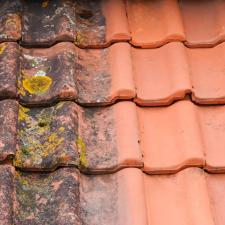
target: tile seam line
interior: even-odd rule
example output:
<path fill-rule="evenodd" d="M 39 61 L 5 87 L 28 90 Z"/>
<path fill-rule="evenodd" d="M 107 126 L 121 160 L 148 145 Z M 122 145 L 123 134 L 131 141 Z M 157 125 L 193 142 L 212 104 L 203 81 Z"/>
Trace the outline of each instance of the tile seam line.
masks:
<path fill-rule="evenodd" d="M 77 48 L 86 50 L 105 49 L 106 49 L 118 43 L 127 43 L 132 47 L 136 49 L 157 49 L 167 45 L 171 43 L 182 43 L 184 47 L 188 48 L 189 49 L 211 49 L 220 45 L 225 42 L 225 38 L 224 40 L 217 41 L 216 43 L 212 44 L 190 44 L 185 41 L 175 41 L 177 40 L 171 41 L 166 41 L 163 43 L 155 46 L 149 47 L 138 45 L 133 44 L 131 40 L 119 40 L 117 41 L 115 40 L 103 45 L 100 45 L 80 46 L 73 43 L 75 42 L 71 41 L 55 41 L 54 43 L 50 44 L 25 44 L 18 40 L 17 41 L 13 40 L 0 41 L 0 45 L 2 43 L 16 43 L 21 47 L 28 49 L 34 48 L 37 49 L 47 49 L 52 47 L 60 43 L 70 43 L 74 44 Z"/>
<path fill-rule="evenodd" d="M 110 107 L 119 103 L 126 102 L 130 102 L 134 103 L 137 107 L 146 108 L 162 108 L 171 106 L 181 101 L 186 101 L 190 102 L 195 105 L 201 107 L 210 107 L 221 106 L 225 106 L 225 102 L 223 103 L 217 103 L 215 104 L 211 103 L 202 104 L 192 100 L 192 99 L 183 98 L 181 99 L 175 100 L 168 104 L 147 105 L 143 105 L 133 100 L 135 99 L 117 99 L 114 101 L 110 103 L 94 104 L 96 103 L 90 104 L 88 104 L 80 103 L 75 100 L 61 100 L 50 103 L 42 104 L 28 104 L 20 101 L 19 98 L 2 98 L 1 97 L 0 102 L 2 101 L 13 100 L 18 102 L 21 106 L 32 109 L 33 108 L 46 108 L 54 106 L 62 102 L 71 102 L 81 107 L 86 108 L 103 108 Z"/>

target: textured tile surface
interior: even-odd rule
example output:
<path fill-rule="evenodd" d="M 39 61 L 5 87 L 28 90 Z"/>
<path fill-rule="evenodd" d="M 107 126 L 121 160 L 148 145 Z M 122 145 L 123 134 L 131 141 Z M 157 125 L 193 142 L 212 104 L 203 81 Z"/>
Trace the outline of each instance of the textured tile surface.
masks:
<path fill-rule="evenodd" d="M 174 172 L 188 166 L 198 166 L 203 167 L 212 172 L 223 172 L 225 163 L 224 150 L 224 116 L 225 110 L 224 106 L 218 106 L 208 107 L 204 106 L 200 107 L 195 105 L 189 101 L 180 101 L 168 107 L 152 108 L 138 108 L 138 113 L 140 128 L 140 134 L 141 146 L 144 156 L 145 171 L 151 173 L 159 173 Z"/>
<path fill-rule="evenodd" d="M 26 45 L 50 45 L 60 41 L 73 41 L 77 45 L 83 47 L 97 47 L 109 45 L 112 42 L 123 40 L 128 40 L 130 37 L 127 23 L 125 6 L 122 0 L 105 0 L 107 1 L 98 0 L 94 2 L 89 1 L 78 0 L 74 1 L 70 0 L 57 1 L 36 1 L 35 2 L 25 1 L 22 16 L 22 43 Z"/>
<path fill-rule="evenodd" d="M 142 160 L 138 142 L 139 141 L 136 108 L 134 103 L 128 102 L 119 103 L 111 107 L 95 108 L 82 108 L 71 102 L 64 102 L 51 107 L 43 108 L 27 108 L 20 106 L 18 121 L 18 145 L 14 163 L 15 166 L 27 170 L 51 170 L 61 166 L 70 165 L 77 166 L 82 170 L 89 173 L 97 173 L 101 172 L 114 171 L 124 167 L 142 167 Z M 128 118 L 124 115 L 129 114 Z"/>
<path fill-rule="evenodd" d="M 18 79 L 18 90 L 21 102 L 28 105 L 43 105 L 53 103 L 62 100 L 75 100 L 80 103 L 86 105 L 103 105 L 111 103 L 118 99 L 131 99 L 135 97 L 135 90 L 132 72 L 132 64 L 129 44 L 125 43 L 119 43 L 105 49 L 87 50 L 77 48 L 71 43 L 60 43 L 50 48 L 44 49 L 22 49 L 21 58 L 21 68 L 20 75 Z"/>
<path fill-rule="evenodd" d="M 20 0 L 5 0 L 7 1 L 2 1 L 0 4 L 0 42 L 7 41 L 16 41 L 20 39 L 21 37 L 21 18 L 20 20 L 21 5 Z"/>
<path fill-rule="evenodd" d="M 0 161 L 4 160 L 8 157 L 14 155 L 16 150 L 16 136 L 17 130 L 16 132 L 17 124 L 18 104 L 16 101 L 12 100 L 2 100 L 4 101 L 0 101 L 0 125 L 1 123 L 0 130 Z"/>
<path fill-rule="evenodd" d="M 183 99 L 186 93 L 191 93 L 194 101 L 201 104 L 212 104 L 225 103 L 225 93 L 223 85 L 224 83 L 224 62 L 223 58 L 225 45 L 223 43 L 213 48 L 197 49 L 189 49 L 184 47 L 182 43 L 170 43 L 160 48 L 154 49 L 136 49 L 132 48 L 132 53 L 134 73 L 135 83 L 137 91 L 137 98 L 134 100 L 141 105 L 166 105 L 178 99 Z"/>
<path fill-rule="evenodd" d="M 172 41 L 176 41 L 185 42 L 185 44 L 191 47 L 206 47 L 213 46 L 224 41 L 225 37 L 224 22 L 224 11 L 225 3 L 219 0 L 211 1 L 204 1 L 184 0 L 180 1 L 174 0 L 169 1 L 163 0 L 157 1 L 135 0 L 127 0 L 127 7 L 129 26 L 132 38 L 131 43 L 142 48 L 154 48 Z"/>
<path fill-rule="evenodd" d="M 6 43 L 1 43 L 0 46 L 0 99 L 9 98 L 15 98 L 17 94 L 17 77 L 19 73 L 19 47 L 16 43 L 10 42 Z"/>
<path fill-rule="evenodd" d="M 46 225 L 76 224 L 93 225 L 97 224 L 122 225 L 127 225 L 131 224 L 138 225 L 147 224 L 144 194 L 143 180 L 143 176 L 141 171 L 137 169 L 126 169 L 114 174 L 106 175 L 94 175 L 88 176 L 80 174 L 75 168 L 62 168 L 51 173 L 31 173 L 14 171 L 13 167 L 0 165 L 0 170 L 0 198 L 1 202 L 0 207 L 0 216 L 5 225 L 16 224 L 41 224 Z"/>

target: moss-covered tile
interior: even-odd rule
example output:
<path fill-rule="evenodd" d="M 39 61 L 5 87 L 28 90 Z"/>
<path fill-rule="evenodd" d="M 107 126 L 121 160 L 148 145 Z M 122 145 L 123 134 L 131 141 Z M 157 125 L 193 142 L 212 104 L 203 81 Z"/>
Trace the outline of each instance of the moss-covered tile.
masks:
<path fill-rule="evenodd" d="M 26 104 L 31 105 L 40 105 L 49 104 L 61 100 L 74 100 L 76 96 L 76 91 L 74 77 L 75 70 L 76 54 L 74 45 L 70 43 L 61 43 L 47 49 L 27 49 L 23 48 L 21 56 L 21 71 L 18 80 L 18 90 L 21 101 Z"/>
<path fill-rule="evenodd" d="M 36 170 L 51 170 L 59 166 L 68 165 L 79 165 L 79 156 L 77 150 L 76 141 L 78 137 L 78 120 L 75 103 L 69 102 L 63 102 L 51 107 L 43 108 L 26 108 L 20 105 L 18 120 L 18 141 L 16 155 L 14 161 L 14 165 L 23 169 Z"/>

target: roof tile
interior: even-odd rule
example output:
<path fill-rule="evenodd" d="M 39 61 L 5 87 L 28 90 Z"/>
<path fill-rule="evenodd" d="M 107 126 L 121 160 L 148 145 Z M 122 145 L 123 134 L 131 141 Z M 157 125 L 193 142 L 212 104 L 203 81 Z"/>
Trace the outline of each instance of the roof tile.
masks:
<path fill-rule="evenodd" d="M 19 47 L 16 43 L 10 42 L 6 43 L 1 43 L 0 46 L 0 97 L 1 99 L 6 98 L 15 98 L 17 94 L 16 85 L 17 87 L 17 76 L 19 72 Z"/>
<path fill-rule="evenodd" d="M 78 106 L 72 102 L 64 102 L 51 107 L 43 108 L 27 108 L 20 106 L 18 130 L 18 146 L 14 162 L 14 166 L 29 170 L 52 170 L 59 166 L 71 165 L 78 166 L 82 170 L 89 173 L 97 173 L 105 171 L 112 171 L 131 166 L 138 167 L 142 167 L 142 160 L 138 142 L 138 130 L 136 110 L 135 104 L 130 102 L 122 102 L 110 107 L 96 108 L 83 108 Z M 126 117 L 127 113 L 130 117 Z"/>
<path fill-rule="evenodd" d="M 127 24 L 125 6 L 122 0 L 116 0 L 116 2 L 112 0 L 104 1 L 100 0 L 93 2 L 80 0 L 72 1 L 73 0 L 61 1 L 58 0 L 53 2 L 48 0 L 46 4 L 41 1 L 31 2 L 26 0 L 24 4 L 24 9 L 22 13 L 22 43 L 26 45 L 51 45 L 60 41 L 74 41 L 77 46 L 84 47 L 96 47 L 109 45 L 112 42 L 122 40 L 129 40 L 130 37 Z M 39 27 L 40 23 L 42 28 Z"/>
<path fill-rule="evenodd" d="M 19 0 L 11 1 L 12 0 L 7 0 L 5 1 L 0 3 L 0 42 L 9 41 L 16 41 L 20 39 L 21 37 L 21 20 L 20 18 L 21 4 Z"/>
<path fill-rule="evenodd" d="M 134 0 L 127 0 L 127 8 L 129 24 L 132 39 L 130 43 L 143 48 L 154 48 L 172 41 L 180 41 L 185 42 L 185 44 L 191 47 L 206 47 L 213 46 L 225 40 L 224 23 L 224 2 L 219 0 L 213 1 L 204 1 L 184 0 L 180 1 L 172 0 L 168 1 L 164 0 L 156 1 Z"/>
<path fill-rule="evenodd" d="M 7 159 L 7 157 L 14 155 L 16 150 L 16 136 L 17 120 L 18 108 L 18 104 L 16 101 L 12 100 L 3 100 L 1 101 L 0 102 L 0 125 L 1 123 L 0 130 L 0 161 L 3 161 Z"/>
<path fill-rule="evenodd" d="M 106 49 L 86 50 L 80 49 L 76 47 L 71 43 L 60 43 L 50 48 L 44 49 L 22 49 L 21 58 L 21 72 L 18 81 L 19 94 L 21 102 L 28 105 L 43 105 L 48 104 L 62 100 L 75 100 L 81 104 L 88 105 L 109 104 L 120 98 L 125 99 L 130 99 L 135 97 L 135 89 L 132 74 L 132 65 L 130 47 L 128 43 L 119 43 Z"/>
<path fill-rule="evenodd" d="M 12 166 L 0 165 L 0 193 L 1 205 L 0 216 L 5 225 L 12 224 L 12 219 L 15 225 L 32 224 L 54 225 L 63 224 L 81 224 L 88 225 L 101 224 L 99 225 L 107 224 L 112 225 L 116 224 L 121 225 L 126 225 L 130 224 L 137 225 L 147 224 L 146 217 L 146 212 L 144 195 L 143 176 L 141 171 L 133 168 L 125 169 L 113 174 L 103 175 L 93 175 L 89 176 L 80 174 L 78 170 L 74 168 L 62 168 L 50 173 L 36 173 L 15 171 Z"/>
<path fill-rule="evenodd" d="M 224 81 L 224 66 L 223 53 L 225 45 L 221 44 L 213 48 L 201 49 L 190 49 L 186 48 L 180 43 L 170 43 L 160 48 L 154 49 L 138 49 L 132 48 L 132 55 L 133 59 L 135 83 L 137 90 L 137 98 L 134 100 L 141 105 L 167 105 L 176 100 L 183 99 L 186 93 L 192 93 L 192 99 L 196 102 L 202 104 L 212 104 L 225 103 L 225 93 L 223 85 Z"/>
<path fill-rule="evenodd" d="M 187 166 L 199 166 L 204 168 L 211 172 L 221 172 L 225 171 L 224 167 L 225 163 L 224 152 L 223 148 L 224 144 L 224 119 L 225 110 L 224 106 L 217 106 L 209 107 L 201 106 L 196 106 L 192 103 L 188 101 L 180 101 L 168 107 L 152 108 L 138 108 L 138 112 L 140 128 L 140 134 L 141 146 L 144 156 L 144 171 L 151 173 L 160 173 L 175 172 Z"/>
<path fill-rule="evenodd" d="M 210 203 L 210 197 L 208 192 L 207 183 L 203 170 L 196 168 L 188 168 L 176 174 L 172 175 L 159 175 L 153 176 L 145 175 L 144 179 L 145 181 L 146 198 L 149 224 L 156 225 L 172 224 L 177 225 L 179 224 L 186 225 L 198 224 L 215 225 L 214 220 L 214 215 L 211 208 Z M 209 179 L 211 179 L 214 175 L 211 175 Z"/>

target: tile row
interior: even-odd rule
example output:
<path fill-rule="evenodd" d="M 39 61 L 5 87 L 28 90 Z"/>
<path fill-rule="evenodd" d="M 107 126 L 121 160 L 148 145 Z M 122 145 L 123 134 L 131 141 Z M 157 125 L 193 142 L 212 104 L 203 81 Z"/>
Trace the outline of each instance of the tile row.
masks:
<path fill-rule="evenodd" d="M 106 107 L 91 107 L 85 108 L 68 101 L 59 103 L 53 106 L 44 108 L 28 108 L 21 106 L 14 100 L 1 100 L 0 105 L 0 144 L 0 161 L 12 159 L 14 166 L 23 170 L 36 171 L 51 171 L 61 166 L 72 166 L 77 167 L 85 173 L 100 173 L 113 172 L 123 168 L 130 167 L 142 168 L 146 173 L 157 174 L 174 173 L 184 168 L 193 166 L 202 167 L 208 171 L 215 173 L 225 172 L 225 159 L 224 154 L 225 138 L 225 106 L 196 106 L 192 102 L 184 100 L 167 107 L 139 107 L 131 102 L 122 102 Z"/>
<path fill-rule="evenodd" d="M 147 175 L 141 172 L 141 170 L 133 168 L 124 169 L 116 173 L 105 175 L 86 175 L 80 174 L 78 170 L 74 168 L 62 168 L 51 173 L 32 173 L 15 171 L 14 167 L 7 165 L 0 165 L 0 214 L 1 224 L 8 225 L 23 225 L 28 224 L 57 225 L 66 224 L 101 225 L 105 224 L 112 225 L 164 225 L 168 224 L 181 225 L 194 225 L 198 224 L 213 225 L 223 225 L 225 222 L 224 210 L 225 206 L 225 174 L 208 174 L 198 168 L 189 168 L 173 175 Z"/>
<path fill-rule="evenodd" d="M 23 45 L 35 46 L 48 46 L 61 41 L 71 41 L 81 47 L 104 47 L 118 41 L 129 41 L 134 45 L 144 48 L 152 48 L 157 47 L 172 41 L 180 41 L 191 47 L 209 47 L 224 41 L 225 37 L 224 24 L 224 14 L 225 2 L 218 0 L 210 1 L 168 0 L 153 1 L 137 0 L 98 0 L 94 2 L 86 0 L 65 0 L 61 1 L 39 0 L 37 1 L 21 0 L 12 1 L 8 0 L 0 3 L 0 41 L 13 41 L 20 40 Z"/>
<path fill-rule="evenodd" d="M 84 105 L 106 105 L 111 104 L 119 99 L 134 99 L 135 102 L 142 106 L 169 105 L 175 100 L 184 99 L 186 94 L 191 94 L 193 101 L 199 104 L 225 104 L 225 93 L 224 58 L 225 42 L 213 48 L 201 49 L 190 49 L 183 46 L 183 44 L 178 42 L 170 43 L 160 48 L 154 49 L 137 49 L 132 47 L 127 43 L 117 43 L 106 49 L 92 49 L 86 50 L 77 48 L 71 43 L 67 42 L 63 43 L 59 43 L 50 48 L 45 49 L 35 48 L 28 49 L 20 47 L 17 43 L 9 42 L 0 44 L 0 98 L 18 98 L 21 103 L 25 105 L 32 106 L 36 105 L 40 106 L 47 105 L 60 101 L 67 100 L 72 100 Z"/>

